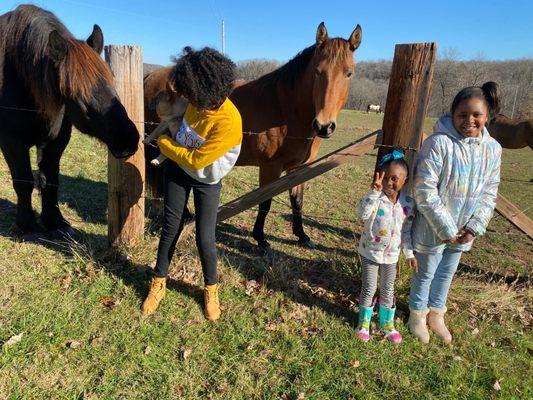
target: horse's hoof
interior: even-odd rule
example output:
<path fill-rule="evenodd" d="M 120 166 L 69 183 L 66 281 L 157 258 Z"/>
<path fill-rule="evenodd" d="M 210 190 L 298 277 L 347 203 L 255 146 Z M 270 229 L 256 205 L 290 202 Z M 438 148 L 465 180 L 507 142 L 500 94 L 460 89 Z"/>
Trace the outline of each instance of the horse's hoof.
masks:
<path fill-rule="evenodd" d="M 75 241 L 76 232 L 72 227 L 68 226 L 60 228 L 54 230 L 48 231 L 48 235 L 51 239 L 55 240 L 74 241 Z"/>
<path fill-rule="evenodd" d="M 311 239 L 307 238 L 307 240 L 299 240 L 298 243 L 300 246 L 311 250 L 316 249 L 316 245 Z"/>
<path fill-rule="evenodd" d="M 42 232 L 25 232 L 27 233 L 23 233 L 18 236 L 21 242 L 39 242 L 44 237 L 44 233 Z"/>

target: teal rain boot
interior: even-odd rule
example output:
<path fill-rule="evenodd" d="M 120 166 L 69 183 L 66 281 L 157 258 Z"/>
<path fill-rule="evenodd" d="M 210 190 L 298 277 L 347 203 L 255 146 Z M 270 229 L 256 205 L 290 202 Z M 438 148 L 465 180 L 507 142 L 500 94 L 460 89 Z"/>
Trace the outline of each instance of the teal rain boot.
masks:
<path fill-rule="evenodd" d="M 360 306 L 359 309 L 358 338 L 365 342 L 369 341 L 370 337 L 370 331 L 369 333 L 370 326 L 371 316 L 372 318 L 373 307 L 366 307 Z"/>
<path fill-rule="evenodd" d="M 396 308 L 394 304 L 390 309 L 380 304 L 379 311 L 379 324 L 381 329 L 386 335 L 389 340 L 395 343 L 399 343 L 402 341 L 402 337 L 400 333 L 395 329 L 394 324 L 394 317 Z"/>

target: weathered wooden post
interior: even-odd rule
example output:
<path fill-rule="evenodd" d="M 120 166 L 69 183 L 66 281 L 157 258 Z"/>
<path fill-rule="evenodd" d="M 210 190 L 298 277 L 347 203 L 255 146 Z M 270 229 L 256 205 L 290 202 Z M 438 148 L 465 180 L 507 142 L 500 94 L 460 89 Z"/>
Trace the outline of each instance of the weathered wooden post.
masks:
<path fill-rule="evenodd" d="M 125 245 L 130 246 L 135 244 L 142 238 L 144 230 L 144 182 L 145 178 L 144 149 L 142 144 L 144 115 L 143 104 L 143 75 L 142 48 L 138 46 L 105 46 L 105 59 L 109 64 L 115 78 L 115 85 L 118 95 L 126 110 L 130 119 L 136 124 L 138 130 L 141 134 L 137 152 L 126 160 L 117 160 L 109 152 L 108 159 L 108 240 L 114 246 Z"/>
<path fill-rule="evenodd" d="M 422 139 L 422 130 L 429 103 L 433 74 L 433 69 L 436 57 L 437 43 L 416 43 L 414 44 L 400 44 L 395 46 L 395 51 L 390 78 L 383 124 L 383 145 L 408 147 L 414 149 L 419 149 Z M 408 150 L 405 156 L 410 168 L 410 177 L 413 173 L 415 156 L 414 152 Z M 391 151 L 391 147 L 380 147 L 376 164 L 381 157 Z"/>

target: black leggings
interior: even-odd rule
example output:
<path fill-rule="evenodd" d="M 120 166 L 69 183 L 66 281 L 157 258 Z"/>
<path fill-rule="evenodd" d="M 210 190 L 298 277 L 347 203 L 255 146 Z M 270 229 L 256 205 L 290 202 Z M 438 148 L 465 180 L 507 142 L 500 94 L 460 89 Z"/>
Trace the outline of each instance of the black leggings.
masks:
<path fill-rule="evenodd" d="M 165 167 L 164 218 L 160 242 L 158 248 L 157 261 L 155 269 L 157 277 L 167 277 L 170 263 L 175 250 L 176 244 L 183 228 L 184 216 L 188 214 L 187 205 L 190 192 L 192 187 L 194 199 L 196 230 L 196 240 L 204 276 L 204 284 L 209 285 L 218 283 L 217 264 L 217 256 L 215 238 L 216 221 L 221 189 L 221 182 L 214 185 L 202 183 L 192 178 L 171 160 L 166 160 Z"/>

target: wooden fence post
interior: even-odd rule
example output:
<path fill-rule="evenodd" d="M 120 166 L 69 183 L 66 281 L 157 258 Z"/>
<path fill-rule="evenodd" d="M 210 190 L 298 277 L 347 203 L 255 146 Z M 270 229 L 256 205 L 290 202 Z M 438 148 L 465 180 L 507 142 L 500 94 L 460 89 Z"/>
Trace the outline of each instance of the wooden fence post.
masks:
<path fill-rule="evenodd" d="M 118 160 L 108 153 L 108 240 L 114 246 L 124 245 L 131 246 L 135 244 L 142 238 L 144 231 L 144 189 L 145 171 L 144 148 L 142 144 L 144 115 L 143 104 L 143 75 L 142 48 L 138 46 L 105 46 L 105 59 L 109 64 L 115 78 L 114 82 L 117 93 L 129 116 L 141 134 L 137 152 L 126 160 Z"/>
<path fill-rule="evenodd" d="M 382 144 L 390 146 L 399 146 L 408 147 L 418 150 L 422 141 L 422 130 L 429 102 L 437 47 L 437 43 L 416 43 L 414 44 L 400 44 L 395 46 L 395 51 L 390 78 L 383 124 L 383 139 Z M 406 151 L 406 159 L 410 168 L 410 177 L 413 173 L 415 155 L 413 151 Z M 382 156 L 391 151 L 391 147 L 381 147 L 378 153 L 377 164 Z"/>

